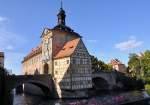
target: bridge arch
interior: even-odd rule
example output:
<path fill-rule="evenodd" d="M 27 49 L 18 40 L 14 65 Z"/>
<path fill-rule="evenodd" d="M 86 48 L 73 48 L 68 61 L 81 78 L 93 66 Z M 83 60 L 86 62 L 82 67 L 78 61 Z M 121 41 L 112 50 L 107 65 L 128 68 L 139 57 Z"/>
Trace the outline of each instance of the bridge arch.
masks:
<path fill-rule="evenodd" d="M 9 90 L 10 93 L 13 89 L 14 89 L 21 85 L 26 84 L 31 84 L 40 88 L 44 95 L 49 97 L 54 96 L 52 94 L 52 90 L 47 86 L 40 82 L 34 81 L 23 81 L 16 83 L 12 84 L 12 85 Z"/>
<path fill-rule="evenodd" d="M 53 80 L 51 75 L 16 75 L 18 76 L 13 75 L 11 76 L 7 76 L 5 86 L 6 90 L 5 88 L 5 93 L 7 94 L 11 93 L 11 91 L 17 87 L 17 86 L 28 83 L 29 84 L 31 84 L 35 86 L 39 87 L 44 94 L 44 95 L 49 97 L 51 98 L 56 97 L 54 96 L 58 94 L 55 94 L 55 88 Z"/>
<path fill-rule="evenodd" d="M 96 78 L 92 78 L 93 86 L 94 89 L 99 90 L 109 90 L 109 85 L 108 81 L 101 77 L 94 77 Z"/>

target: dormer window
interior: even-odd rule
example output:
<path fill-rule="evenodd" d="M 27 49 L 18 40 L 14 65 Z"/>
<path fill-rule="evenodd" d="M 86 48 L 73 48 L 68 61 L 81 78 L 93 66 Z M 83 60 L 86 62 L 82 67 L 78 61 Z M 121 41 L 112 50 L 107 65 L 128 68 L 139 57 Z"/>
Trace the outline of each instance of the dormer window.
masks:
<path fill-rule="evenodd" d="M 70 48 L 73 48 L 73 46 L 70 46 Z"/>

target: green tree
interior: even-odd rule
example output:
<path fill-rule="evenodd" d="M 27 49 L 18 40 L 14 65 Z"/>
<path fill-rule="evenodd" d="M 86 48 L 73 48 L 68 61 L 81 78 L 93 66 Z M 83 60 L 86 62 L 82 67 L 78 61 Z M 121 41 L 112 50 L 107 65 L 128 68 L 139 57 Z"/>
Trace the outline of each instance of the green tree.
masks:
<path fill-rule="evenodd" d="M 148 80 L 149 82 L 150 78 L 150 50 L 145 51 L 142 55 L 141 60 L 141 70 L 142 68 L 143 79 Z"/>
<path fill-rule="evenodd" d="M 92 68 L 94 71 L 101 70 L 108 70 L 106 71 L 111 70 L 113 69 L 111 65 L 107 64 L 104 62 L 100 60 L 98 60 L 98 58 L 92 55 L 91 56 Z"/>
<path fill-rule="evenodd" d="M 129 58 L 128 67 L 129 73 L 133 76 L 143 79 L 148 80 L 150 80 L 150 50 L 148 50 L 142 53 L 140 54 L 142 55 L 138 55 L 134 53 L 135 54 L 130 54 Z"/>
<path fill-rule="evenodd" d="M 135 76 L 139 75 L 140 68 L 140 64 L 139 59 L 137 54 L 133 53 L 129 55 L 128 68 L 129 72 L 132 77 L 137 77 Z"/>
<path fill-rule="evenodd" d="M 94 70 L 98 69 L 98 61 L 97 57 L 96 57 L 92 55 L 91 56 L 91 60 L 92 66 L 92 70 Z"/>

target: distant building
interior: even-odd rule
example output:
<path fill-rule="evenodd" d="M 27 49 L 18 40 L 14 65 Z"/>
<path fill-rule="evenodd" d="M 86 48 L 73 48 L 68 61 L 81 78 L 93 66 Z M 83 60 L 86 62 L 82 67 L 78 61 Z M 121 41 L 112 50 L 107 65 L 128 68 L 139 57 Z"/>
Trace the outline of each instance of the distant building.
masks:
<path fill-rule="evenodd" d="M 120 61 L 117 59 L 112 59 L 110 62 L 111 66 L 112 64 L 113 69 L 117 70 L 119 72 L 125 73 L 126 72 L 126 68 L 125 64 L 124 64 Z"/>
<path fill-rule="evenodd" d="M 35 48 L 25 57 L 24 58 L 22 62 L 23 69 L 23 73 L 27 75 L 42 74 L 51 74 L 55 82 L 58 91 L 60 91 L 60 89 L 71 90 L 80 90 L 85 89 L 92 88 L 92 77 L 91 60 L 90 56 L 86 47 L 83 42 L 82 37 L 77 33 L 73 31 L 70 27 L 66 26 L 65 19 L 66 15 L 65 12 L 61 6 L 58 16 L 57 14 L 58 20 L 57 24 L 54 28 L 50 29 L 49 28 L 45 28 L 41 36 L 42 41 L 40 45 L 39 45 Z"/>
<path fill-rule="evenodd" d="M 4 68 L 4 52 L 0 52 L 0 67 Z"/>

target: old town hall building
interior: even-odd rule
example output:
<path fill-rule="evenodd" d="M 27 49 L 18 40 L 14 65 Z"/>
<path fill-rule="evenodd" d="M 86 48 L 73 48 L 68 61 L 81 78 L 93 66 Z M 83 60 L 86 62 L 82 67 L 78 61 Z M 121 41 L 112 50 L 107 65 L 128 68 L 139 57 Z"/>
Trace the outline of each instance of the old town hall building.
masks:
<path fill-rule="evenodd" d="M 66 24 L 65 20 L 66 16 L 65 12 L 62 7 L 61 7 L 59 12 L 57 16 L 58 17 L 58 21 L 56 26 L 51 29 L 47 28 L 46 27 L 42 33 L 41 38 L 42 39 L 41 44 L 40 44 L 35 48 L 25 57 L 24 58 L 22 62 L 23 69 L 23 73 L 26 75 L 50 74 L 51 74 L 55 83 L 58 92 L 61 98 L 61 94 L 62 90 L 69 90 L 74 91 L 74 90 L 78 91 L 90 88 L 92 87 L 92 78 L 91 61 L 90 56 L 87 49 L 84 44 L 80 35 L 72 30 L 70 27 L 66 26 Z"/>

